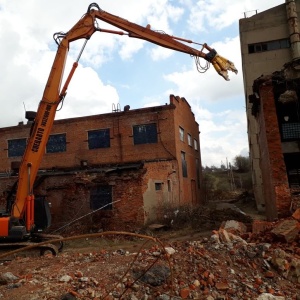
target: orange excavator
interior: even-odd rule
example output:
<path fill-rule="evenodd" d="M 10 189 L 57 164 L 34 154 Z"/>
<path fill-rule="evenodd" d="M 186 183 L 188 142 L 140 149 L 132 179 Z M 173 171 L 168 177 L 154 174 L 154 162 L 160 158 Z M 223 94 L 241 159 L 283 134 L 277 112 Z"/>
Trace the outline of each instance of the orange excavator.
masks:
<path fill-rule="evenodd" d="M 66 96 L 67 89 L 77 66 L 83 50 L 87 42 L 95 32 L 104 32 L 112 34 L 125 35 L 129 37 L 145 40 L 163 47 L 188 54 L 194 57 L 198 68 L 200 68 L 200 60 L 201 58 L 212 64 L 219 75 L 228 80 L 228 70 L 237 73 L 236 68 L 232 62 L 222 57 L 213 49 L 206 44 L 202 44 L 202 50 L 195 49 L 185 44 L 193 41 L 169 35 L 165 33 L 152 30 L 149 25 L 143 27 L 127 20 L 103 11 L 96 3 L 92 3 L 82 18 L 66 33 L 61 32 L 54 34 L 54 39 L 58 45 L 58 48 L 44 92 L 38 108 L 37 113 L 27 112 L 26 117 L 34 122 L 33 123 L 22 160 L 19 169 L 17 182 L 15 192 L 8 202 L 6 211 L 0 214 L 0 242 L 7 244 L 20 243 L 26 241 L 26 243 L 39 242 L 52 237 L 42 233 L 41 232 L 49 226 L 51 222 L 49 207 L 46 200 L 34 196 L 33 192 L 34 184 L 55 117 L 56 111 Z M 66 60 L 71 42 L 81 39 L 85 40 L 83 47 L 66 80 L 63 86 L 61 84 L 64 72 Z M 108 23 L 122 30 L 123 31 L 116 31 L 99 28 L 97 21 L 98 19 Z"/>

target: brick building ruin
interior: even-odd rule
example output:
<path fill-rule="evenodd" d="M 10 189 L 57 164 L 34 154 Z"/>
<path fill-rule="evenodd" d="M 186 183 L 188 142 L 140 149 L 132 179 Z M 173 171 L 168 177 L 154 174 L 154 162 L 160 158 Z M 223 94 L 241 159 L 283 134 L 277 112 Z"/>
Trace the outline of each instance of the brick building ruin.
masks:
<path fill-rule="evenodd" d="M 185 98 L 170 95 L 170 103 L 165 105 L 131 110 L 127 105 L 123 111 L 116 110 L 111 113 L 59 120 L 55 121 L 38 174 L 34 187 L 34 195 L 45 197 L 51 203 L 52 219 L 52 228 L 58 228 L 86 214 L 92 213 L 82 220 L 80 224 L 89 224 L 97 230 L 133 229 L 163 218 L 165 211 L 185 205 L 198 205 L 202 203 L 201 186 L 202 174 L 199 135 L 199 126 L 189 104 Z M 1 209 L 5 209 L 7 195 L 12 198 L 16 187 L 18 166 L 24 152 L 31 125 L 20 123 L 19 125 L 0 129 L 1 137 L 0 169 Z"/>
<path fill-rule="evenodd" d="M 298 98 L 300 95 L 300 78 L 288 80 L 283 71 L 267 76 L 262 76 L 254 81 L 253 90 L 253 94 L 249 96 L 252 107 L 252 115 L 256 118 L 258 126 L 258 142 L 260 146 L 260 165 L 262 172 L 262 181 L 265 185 L 263 190 L 267 217 L 272 220 L 277 219 L 277 217 L 286 217 L 290 215 L 293 210 L 300 190 L 300 107 Z"/>
<path fill-rule="evenodd" d="M 243 73 L 248 131 L 248 136 L 253 183 L 253 189 L 258 210 L 265 213 L 268 220 L 275 220 L 280 217 L 289 215 L 292 211 L 300 192 L 296 191 L 300 185 L 300 168 L 299 164 L 300 158 L 300 125 L 299 92 L 300 37 L 299 26 L 300 2 L 293 0 L 286 0 L 285 3 L 248 17 L 239 20 L 240 38 Z"/>

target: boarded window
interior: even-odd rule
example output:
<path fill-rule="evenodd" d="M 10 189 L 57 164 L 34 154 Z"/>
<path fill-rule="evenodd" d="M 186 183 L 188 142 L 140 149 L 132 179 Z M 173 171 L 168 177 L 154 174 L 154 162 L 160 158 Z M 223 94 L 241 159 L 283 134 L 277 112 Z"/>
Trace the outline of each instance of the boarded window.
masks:
<path fill-rule="evenodd" d="M 157 143 L 158 139 L 157 138 L 157 128 L 156 123 L 154 123 L 150 124 L 138 125 L 133 126 L 133 131 L 134 145 L 142 144 L 146 144 Z"/>
<path fill-rule="evenodd" d="M 179 136 L 181 141 L 184 141 L 184 129 L 181 127 L 179 127 Z"/>
<path fill-rule="evenodd" d="M 12 157 L 23 156 L 23 155 L 25 151 L 26 145 L 26 138 L 21 138 L 23 139 L 18 139 L 8 140 L 8 157 Z"/>
<path fill-rule="evenodd" d="M 58 134 L 50 135 L 46 146 L 46 153 L 51 153 L 66 152 L 66 135 L 65 133 L 63 134 Z"/>
<path fill-rule="evenodd" d="M 103 129 L 95 130 L 88 131 L 88 145 L 89 149 L 108 148 L 110 147 L 110 130 L 108 127 L 107 129 Z"/>
<path fill-rule="evenodd" d="M 101 208 L 104 210 L 112 210 L 112 187 L 108 185 L 103 185 L 105 186 L 98 186 L 91 188 L 90 193 L 90 207 L 92 210 L 96 210 Z"/>
<path fill-rule="evenodd" d="M 183 177 L 187 177 L 187 165 L 185 152 L 182 151 L 181 153 L 182 169 L 182 173 Z"/>

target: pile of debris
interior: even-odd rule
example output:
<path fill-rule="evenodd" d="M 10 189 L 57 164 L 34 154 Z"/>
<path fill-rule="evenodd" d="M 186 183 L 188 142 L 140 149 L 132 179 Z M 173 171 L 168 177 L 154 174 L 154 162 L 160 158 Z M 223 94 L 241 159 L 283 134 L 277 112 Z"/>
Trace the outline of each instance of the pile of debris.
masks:
<path fill-rule="evenodd" d="M 160 300 L 199 299 L 214 300 L 239 299 L 278 300 L 288 299 L 295 300 L 300 300 L 300 250 L 299 246 L 300 238 L 299 232 L 300 226 L 300 209 L 297 209 L 291 218 L 283 219 L 276 222 L 253 220 L 251 229 L 242 222 L 235 220 L 224 221 L 218 230 L 214 230 L 211 235 L 202 237 L 196 240 L 173 241 L 162 243 L 158 238 L 156 243 L 147 246 L 136 239 L 137 244 L 128 250 L 123 250 L 121 244 L 119 249 L 110 251 L 96 244 L 92 250 L 72 251 L 62 252 L 57 256 L 47 255 L 39 258 L 25 257 L 17 257 L 10 261 L 2 261 L 0 267 L 0 299 L 20 300 L 49 299 L 91 299 L 96 300 L 101 299 Z"/>

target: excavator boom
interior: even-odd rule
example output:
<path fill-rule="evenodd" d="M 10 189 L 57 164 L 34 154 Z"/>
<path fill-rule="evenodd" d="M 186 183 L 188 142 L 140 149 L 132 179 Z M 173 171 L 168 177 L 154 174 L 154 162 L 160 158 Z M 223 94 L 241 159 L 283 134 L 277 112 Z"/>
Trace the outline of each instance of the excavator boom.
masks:
<path fill-rule="evenodd" d="M 103 11 L 96 3 L 92 3 L 89 7 L 88 11 L 96 18 L 115 26 L 127 32 L 129 37 L 139 38 L 161 46 L 167 48 L 184 53 L 189 54 L 194 57 L 200 57 L 213 64 L 215 69 L 225 80 L 229 80 L 228 71 L 231 71 L 237 74 L 237 70 L 232 62 L 218 55 L 216 51 L 209 47 L 205 42 L 202 46 L 202 50 L 198 50 L 191 47 L 178 41 L 178 40 L 182 40 L 186 42 L 193 42 L 188 40 L 168 35 L 168 34 L 152 30 L 150 25 L 143 27 L 127 20 Z M 210 51 L 207 53 L 203 53 L 203 49 Z M 97 10 L 92 9 L 94 6 Z"/>

